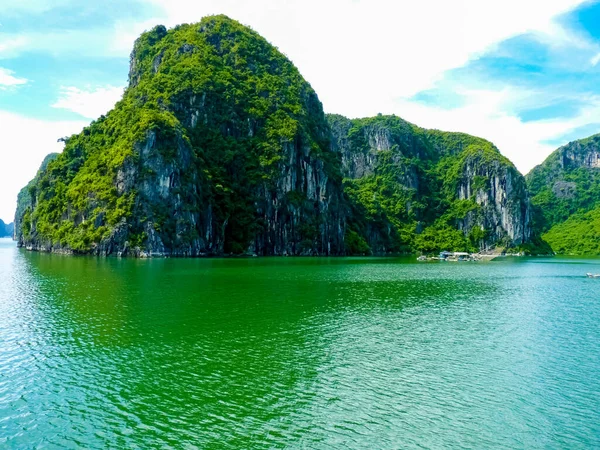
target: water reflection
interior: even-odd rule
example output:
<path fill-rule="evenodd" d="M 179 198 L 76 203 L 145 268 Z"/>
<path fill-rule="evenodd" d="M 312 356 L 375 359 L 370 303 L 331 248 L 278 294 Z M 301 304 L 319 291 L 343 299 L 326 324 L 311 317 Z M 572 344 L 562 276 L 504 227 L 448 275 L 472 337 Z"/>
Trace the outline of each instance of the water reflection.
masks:
<path fill-rule="evenodd" d="M 600 365 L 591 355 L 600 350 L 599 309 L 591 283 L 579 276 L 579 265 L 507 260 L 498 264 L 417 264 L 405 259 L 352 259 L 132 260 L 76 258 L 27 253 L 0 244 L 0 419 L 0 443 L 16 448 L 40 445 L 95 448 L 161 447 L 242 448 L 305 447 L 309 448 L 480 447 L 538 448 L 598 444 L 598 388 L 592 376 Z"/>

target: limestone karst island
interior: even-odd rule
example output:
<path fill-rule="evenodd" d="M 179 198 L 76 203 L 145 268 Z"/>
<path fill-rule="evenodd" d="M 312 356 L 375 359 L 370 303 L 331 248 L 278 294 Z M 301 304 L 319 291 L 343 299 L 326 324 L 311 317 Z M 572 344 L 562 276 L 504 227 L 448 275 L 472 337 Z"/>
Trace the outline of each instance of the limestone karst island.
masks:
<path fill-rule="evenodd" d="M 0 176 L 0 308 L 0 448 L 304 448 L 343 449 L 430 448 L 600 448 L 600 388 L 594 375 L 600 371 L 600 96 L 600 2 L 571 0 L 556 4 L 532 0 L 531 12 L 515 2 L 497 7 L 467 0 L 451 7 L 440 0 L 415 5 L 344 0 L 335 3 L 254 1 L 244 2 L 137 0 L 104 3 L 67 0 L 61 3 L 26 1 L 0 10 L 0 120 L 7 152 Z"/>

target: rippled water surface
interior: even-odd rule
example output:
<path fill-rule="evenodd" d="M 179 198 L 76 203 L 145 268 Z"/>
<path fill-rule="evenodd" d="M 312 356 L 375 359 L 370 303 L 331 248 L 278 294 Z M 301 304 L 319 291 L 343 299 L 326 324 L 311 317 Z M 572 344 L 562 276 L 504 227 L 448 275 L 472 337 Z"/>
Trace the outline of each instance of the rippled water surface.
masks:
<path fill-rule="evenodd" d="M 417 263 L 410 259 L 278 259 L 130 260 L 83 258 L 36 254 L 17 250 L 11 241 L 0 240 L 0 448 L 386 448 L 600 448 L 600 280 L 585 279 L 585 272 L 600 272 L 600 260 L 552 259 L 507 260 L 489 263 Z"/>

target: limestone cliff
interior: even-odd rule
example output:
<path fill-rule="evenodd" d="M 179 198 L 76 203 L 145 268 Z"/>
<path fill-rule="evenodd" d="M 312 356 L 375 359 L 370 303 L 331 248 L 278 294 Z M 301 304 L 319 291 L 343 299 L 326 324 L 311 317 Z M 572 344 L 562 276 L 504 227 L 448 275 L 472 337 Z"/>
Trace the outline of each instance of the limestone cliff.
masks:
<path fill-rule="evenodd" d="M 530 202 L 523 176 L 517 171 L 515 167 L 500 158 L 496 158 L 492 161 L 479 159 L 478 155 L 469 155 L 464 161 L 458 185 L 458 199 L 473 201 L 478 205 L 478 209 L 468 212 L 464 219 L 458 220 L 459 228 L 468 233 L 476 226 L 489 231 L 483 242 L 488 247 L 501 243 L 508 246 L 520 245 L 529 242 L 532 237 L 532 230 Z"/>
<path fill-rule="evenodd" d="M 487 248 L 499 245 L 512 247 L 528 243 L 532 236 L 528 195 L 523 177 L 509 161 L 505 159 L 490 142 L 464 134 L 422 129 L 395 116 L 381 116 L 365 119 L 351 120 L 331 114 L 329 121 L 332 129 L 334 149 L 341 154 L 345 187 L 354 208 L 353 229 L 363 236 L 371 249 L 377 253 L 415 249 L 432 251 L 441 246 L 459 248 Z M 462 237 L 453 232 L 460 229 Z M 446 236 L 437 240 L 435 235 Z"/>
<path fill-rule="evenodd" d="M 31 199 L 23 199 L 17 215 L 19 245 L 39 250 L 101 254 L 190 256 L 247 253 L 263 255 L 342 254 L 345 222 L 339 161 L 330 149 L 328 126 L 318 97 L 289 60 L 255 32 L 226 17 L 214 15 L 197 24 L 178 26 L 171 30 L 159 26 L 139 37 L 132 52 L 129 86 L 115 109 L 66 142 L 65 150 L 30 187 Z"/>
<path fill-rule="evenodd" d="M 17 207 L 14 222 L 14 238 L 22 247 L 25 240 L 24 237 L 24 233 L 29 233 L 30 229 L 27 227 L 23 228 L 23 218 L 28 219 L 26 213 L 34 210 L 36 206 L 36 190 L 40 179 L 44 174 L 50 162 L 56 159 L 60 155 L 57 153 L 50 153 L 43 160 L 33 180 L 26 186 L 22 188 L 18 195 L 17 202 Z"/>
<path fill-rule="evenodd" d="M 496 246 L 520 246 L 531 239 L 529 201 L 523 178 L 489 141 L 462 134 L 425 130 L 392 115 L 352 121 L 341 116 L 326 116 L 315 92 L 285 56 L 252 30 L 224 16 L 212 16 L 196 24 L 178 26 L 170 30 L 160 25 L 139 37 L 132 52 L 128 88 L 113 110 L 90 124 L 82 133 L 66 138 L 64 152 L 47 160 L 34 180 L 21 192 L 15 221 L 18 244 L 34 250 L 102 255 L 161 256 L 190 256 L 236 254 L 277 255 L 331 255 L 450 250 L 474 250 Z"/>
<path fill-rule="evenodd" d="M 534 168 L 527 176 L 528 187 L 532 193 L 532 200 L 534 207 L 534 215 L 537 226 L 543 232 L 547 231 L 556 225 L 566 221 L 574 214 L 587 212 L 600 205 L 600 134 L 585 139 L 572 142 L 556 150 L 541 164 Z"/>

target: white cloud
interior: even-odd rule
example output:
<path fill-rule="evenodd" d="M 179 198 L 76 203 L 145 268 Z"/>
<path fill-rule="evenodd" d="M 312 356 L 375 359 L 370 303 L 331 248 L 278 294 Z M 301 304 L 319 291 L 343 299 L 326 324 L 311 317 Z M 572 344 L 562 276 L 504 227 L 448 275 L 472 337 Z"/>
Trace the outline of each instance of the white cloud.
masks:
<path fill-rule="evenodd" d="M 14 58 L 24 53 L 42 53 L 46 55 L 57 57 L 80 57 L 85 56 L 93 58 L 127 57 L 131 49 L 124 46 L 114 46 L 110 43 L 121 34 L 121 27 L 96 26 L 91 28 L 81 29 L 63 29 L 56 31 L 31 31 L 20 33 L 8 33 L 0 34 L 0 59 Z M 136 22 L 131 22 L 132 29 L 140 29 L 135 26 Z"/>
<path fill-rule="evenodd" d="M 556 119 L 525 123 L 515 116 L 504 112 L 507 104 L 524 101 L 533 93 L 512 87 L 508 87 L 500 91 L 472 90 L 464 90 L 459 93 L 466 97 L 465 106 L 451 110 L 424 105 L 408 101 L 400 101 L 398 107 L 403 111 L 405 119 L 426 128 L 436 128 L 448 131 L 463 132 L 479 136 L 492 141 L 524 174 L 543 161 L 556 147 L 544 143 L 574 129 L 592 123 L 600 123 L 600 97 L 591 97 L 587 99 L 589 105 L 578 116 L 568 119 Z"/>
<path fill-rule="evenodd" d="M 108 47 L 108 51 L 112 54 L 117 55 L 129 55 L 132 51 L 135 40 L 145 31 L 151 29 L 155 26 L 164 22 L 165 22 L 164 17 L 160 18 L 150 19 L 142 22 L 122 21 L 115 23 L 113 36 Z"/>
<path fill-rule="evenodd" d="M 554 29 L 553 18 L 581 4 L 585 0 L 506 0 L 502 2 L 467 0 L 450 2 L 443 0 L 424 0 L 413 2 L 394 2 L 387 0 L 327 0 L 292 0 L 285 2 L 262 0 L 247 2 L 232 0 L 205 0 L 201 2 L 189 2 L 185 0 L 148 0 L 163 7 L 165 11 L 165 25 L 172 26 L 178 23 L 199 21 L 204 15 L 222 13 L 251 26 L 286 53 L 297 65 L 319 94 L 327 110 L 353 116 L 373 115 L 380 111 L 402 113 L 394 108 L 394 99 L 409 97 L 422 90 L 430 88 L 446 71 L 463 65 L 495 44 L 510 37 L 529 31 L 545 31 Z"/>
<path fill-rule="evenodd" d="M 19 51 L 27 47 L 29 40 L 26 36 L 20 35 L 15 35 L 8 37 L 5 34 L 0 41 L 0 58 L 6 58 L 15 55 Z"/>
<path fill-rule="evenodd" d="M 508 86 L 504 91 L 482 90 L 468 92 L 466 106 L 450 111 L 409 101 L 414 94 L 435 86 L 449 69 L 461 67 L 507 39 L 525 33 L 533 33 L 547 45 L 563 48 L 575 47 L 593 50 L 594 46 L 584 38 L 560 26 L 554 19 L 582 4 L 586 0 L 507 0 L 503 2 L 426 0 L 415 2 L 394 2 L 387 0 L 291 0 L 284 2 L 261 0 L 246 2 L 238 0 L 206 0 L 199 2 L 184 0 L 146 0 L 163 8 L 165 17 L 133 26 L 117 28 L 117 41 L 123 47 L 132 45 L 142 26 L 147 29 L 160 22 L 170 27 L 180 23 L 193 23 L 210 14 L 225 14 L 253 28 L 290 57 L 318 93 L 327 111 L 340 113 L 352 117 L 370 116 L 379 113 L 394 113 L 421 126 L 471 133 L 491 140 L 524 172 L 541 161 L 554 149 L 542 142 L 569 130 L 596 112 L 590 111 L 575 119 L 525 123 L 505 112 L 510 102 L 527 100 L 527 93 Z"/>
<path fill-rule="evenodd" d="M 88 123 L 84 122 L 48 121 L 37 120 L 0 110 L 0 134 L 2 142 L 0 165 L 0 218 L 7 222 L 12 222 L 16 206 L 16 200 L 18 193 L 35 175 L 44 157 L 49 153 L 62 151 L 63 143 L 56 142 L 58 138 L 78 132 Z"/>
<path fill-rule="evenodd" d="M 252 0 L 203 0 L 195 3 L 184 0 L 144 0 L 161 8 L 164 13 L 152 20 L 122 20 L 99 28 L 48 33 L 0 35 L 0 58 L 12 57 L 23 51 L 36 51 L 57 57 L 65 55 L 126 58 L 140 32 L 160 23 L 170 27 L 180 23 L 196 22 L 208 14 L 226 14 L 252 27 L 289 56 L 318 93 L 327 111 L 358 117 L 386 113 L 394 113 L 421 126 L 471 133 L 491 140 L 525 172 L 554 149 L 543 142 L 584 124 L 600 122 L 600 102 L 590 98 L 589 106 L 577 118 L 523 123 L 511 113 L 509 105 L 527 100 L 528 94 L 510 85 L 498 91 L 491 84 L 475 91 L 466 79 L 460 88 L 467 101 L 463 107 L 450 111 L 409 101 L 414 94 L 432 87 L 451 69 L 463 66 L 508 38 L 531 31 L 548 45 L 590 49 L 589 63 L 598 62 L 600 51 L 583 38 L 556 24 L 556 17 L 582 4 L 586 0 L 507 0 L 500 2 L 473 0 L 423 0 L 414 2 L 383 0 Z M 55 139 L 81 129 L 83 122 L 49 122 L 30 119 L 0 111 L 0 131 L 5 149 L 0 167 L 0 217 L 10 220 L 17 192 L 35 173 L 44 155 L 61 147 Z M 76 112 L 87 118 L 94 119 L 107 112 L 122 95 L 122 87 L 104 86 L 86 88 L 64 87 L 53 106 Z M 46 11 L 53 3 L 48 0 L 34 0 L 27 5 L 35 11 Z"/>
<path fill-rule="evenodd" d="M 52 105 L 52 107 L 70 110 L 79 114 L 86 118 L 95 119 L 111 110 L 114 106 L 116 102 L 120 100 L 123 94 L 124 87 L 106 86 L 86 89 L 80 89 L 76 87 L 61 87 L 60 99 Z"/>
<path fill-rule="evenodd" d="M 13 75 L 14 73 L 13 71 L 0 67 L 0 90 L 10 87 L 26 84 L 28 80 L 24 78 L 20 78 Z"/>

